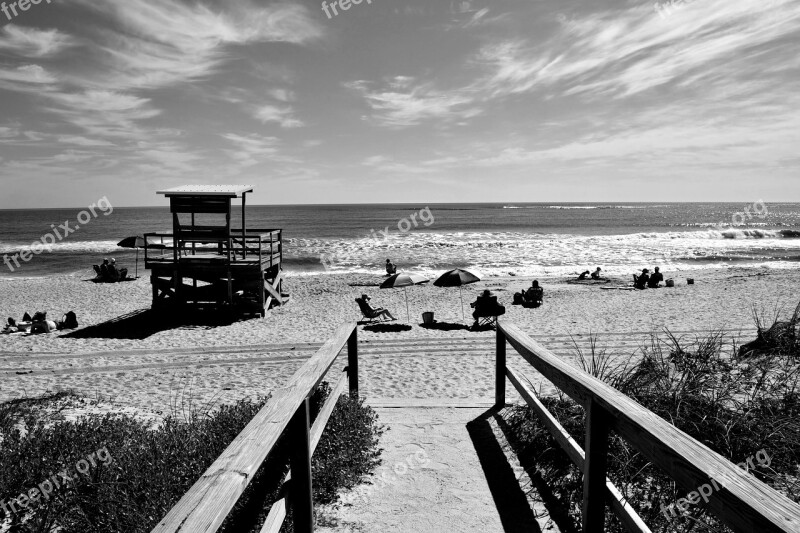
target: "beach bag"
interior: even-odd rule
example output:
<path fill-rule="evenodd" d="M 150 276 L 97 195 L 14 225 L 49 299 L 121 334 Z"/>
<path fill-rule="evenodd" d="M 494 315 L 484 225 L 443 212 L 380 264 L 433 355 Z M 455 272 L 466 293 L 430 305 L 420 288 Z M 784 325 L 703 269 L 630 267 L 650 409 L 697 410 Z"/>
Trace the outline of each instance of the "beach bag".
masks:
<path fill-rule="evenodd" d="M 61 329 L 74 329 L 78 327 L 78 323 L 76 315 L 74 311 L 71 311 L 62 316 Z"/>

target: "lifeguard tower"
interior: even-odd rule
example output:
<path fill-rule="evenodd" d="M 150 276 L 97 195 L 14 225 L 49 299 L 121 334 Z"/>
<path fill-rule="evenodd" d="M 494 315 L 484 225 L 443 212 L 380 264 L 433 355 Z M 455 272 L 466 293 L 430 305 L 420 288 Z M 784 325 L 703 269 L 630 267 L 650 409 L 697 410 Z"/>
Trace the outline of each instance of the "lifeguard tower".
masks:
<path fill-rule="evenodd" d="M 246 185 L 189 185 L 156 192 L 169 198 L 173 222 L 173 233 L 145 233 L 145 267 L 150 268 L 154 310 L 174 306 L 188 306 L 236 309 L 244 313 L 255 313 L 265 316 L 266 310 L 275 305 L 283 305 L 288 297 L 282 293 L 282 229 L 246 229 L 246 195 L 253 192 L 253 187 Z M 233 199 L 241 199 L 242 228 L 231 228 L 232 203 Z"/>

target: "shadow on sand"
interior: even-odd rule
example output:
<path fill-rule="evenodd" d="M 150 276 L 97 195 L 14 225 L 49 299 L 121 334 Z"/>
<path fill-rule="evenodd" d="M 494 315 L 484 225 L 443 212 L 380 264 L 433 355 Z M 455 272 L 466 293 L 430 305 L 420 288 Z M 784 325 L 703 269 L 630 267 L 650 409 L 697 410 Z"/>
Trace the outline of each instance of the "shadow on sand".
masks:
<path fill-rule="evenodd" d="M 433 322 L 435 323 L 427 324 L 423 323 L 418 325 L 422 328 L 433 330 L 451 331 L 452 330 L 468 330 L 471 328 L 469 326 L 464 324 L 459 323 L 437 322 Z"/>
<path fill-rule="evenodd" d="M 61 338 L 76 339 L 86 339 L 93 338 L 143 340 L 157 333 L 174 329 L 195 329 L 206 330 L 229 325 L 242 320 L 241 317 L 225 313 L 205 313 L 188 311 L 177 313 L 166 313 L 156 312 L 150 309 L 142 309 L 123 315 L 102 323 L 82 328 L 70 333 L 61 336 Z"/>
<path fill-rule="evenodd" d="M 491 418 L 498 418 L 498 411 L 492 408 L 468 423 L 466 427 L 482 468 L 505 532 L 541 532 L 526 495 L 520 486 L 514 471 L 509 463 L 503 450 L 495 435 L 489 422 Z"/>
<path fill-rule="evenodd" d="M 380 333 L 384 333 L 399 332 L 408 331 L 412 330 L 412 326 L 404 324 L 396 324 L 382 323 L 380 324 L 376 324 L 366 325 L 364 328 L 365 331 Z M 360 321 L 358 325 L 362 324 Z"/>
<path fill-rule="evenodd" d="M 537 532 L 542 531 L 530 506 L 527 492 L 534 491 L 549 513 L 549 519 L 553 521 L 560 531 L 567 533 L 579 533 L 579 531 L 547 484 L 530 461 L 530 457 L 533 451 L 520 449 L 519 444 L 513 441 L 508 427 L 503 418 L 502 412 L 493 407 L 467 424 L 467 429 L 478 457 L 506 533 L 526 531 Z M 489 421 L 493 419 L 510 444 L 513 453 L 522 459 L 523 467 L 533 483 L 533 487 L 521 487 L 516 474 L 509 463 Z"/>

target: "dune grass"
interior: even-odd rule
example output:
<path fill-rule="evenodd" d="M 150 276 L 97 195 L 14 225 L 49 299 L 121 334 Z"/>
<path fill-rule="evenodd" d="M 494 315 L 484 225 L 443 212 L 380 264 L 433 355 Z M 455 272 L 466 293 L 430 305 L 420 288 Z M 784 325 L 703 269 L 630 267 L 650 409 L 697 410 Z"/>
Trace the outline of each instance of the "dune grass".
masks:
<path fill-rule="evenodd" d="M 590 344 L 589 354 L 577 351 L 584 370 L 608 383 L 736 464 L 766 453 L 770 461 L 756 462 L 750 473 L 800 504 L 800 400 L 797 344 L 783 344 L 784 350 L 769 349 L 761 353 L 740 357 L 735 345 L 730 354 L 723 348 L 725 339 L 721 332 L 687 342 L 667 332 L 665 336 L 653 336 L 649 344 L 626 364 L 614 366 L 610 362 L 609 355 L 597 349 L 596 342 Z M 609 456 L 609 476 L 654 532 L 730 531 L 700 505 L 691 505 L 686 514 L 663 512 L 697 487 L 679 487 L 661 471 L 645 460 L 628 444 L 612 434 Z M 526 405 L 511 408 L 506 418 L 512 443 L 525 468 L 544 479 L 567 516 L 559 525 L 563 531 L 580 530 L 582 475 Z M 579 443 L 585 440 L 583 408 L 564 395 L 542 398 L 544 404 Z M 610 511 L 606 518 L 608 532 L 625 531 Z"/>
<path fill-rule="evenodd" d="M 42 414 L 69 395 L 62 393 L 45 398 L 0 404 L 0 500 L 5 506 L 0 508 L 0 531 L 23 532 L 149 532 L 211 464 L 268 400 L 243 401 L 210 409 L 176 408 L 154 428 L 152 422 L 116 414 L 86 416 L 74 421 L 56 420 Z M 339 399 L 313 459 L 315 503 L 330 503 L 336 500 L 339 489 L 352 487 L 380 463 L 378 439 L 382 431 L 375 413 L 360 400 L 343 396 Z M 226 521 L 221 531 L 238 532 L 258 531 L 271 503 L 277 499 L 281 481 L 288 470 L 288 452 L 285 440 L 281 439 Z M 43 485 L 54 476 L 63 483 L 44 498 L 40 489 L 38 499 L 20 503 L 19 496 Z M 311 399 L 312 417 L 316 415 L 330 392 L 329 385 L 322 383 Z M 68 483 L 56 473 L 65 469 L 76 478 Z M 81 461 L 93 454 L 93 464 L 81 472 Z M 283 530 L 291 531 L 291 517 Z"/>

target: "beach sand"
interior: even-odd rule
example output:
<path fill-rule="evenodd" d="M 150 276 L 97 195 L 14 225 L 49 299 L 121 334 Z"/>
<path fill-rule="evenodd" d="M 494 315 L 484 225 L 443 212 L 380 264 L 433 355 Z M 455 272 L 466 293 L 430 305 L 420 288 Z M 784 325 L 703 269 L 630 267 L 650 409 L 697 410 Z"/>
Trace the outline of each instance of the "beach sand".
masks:
<path fill-rule="evenodd" d="M 400 320 L 391 324 L 411 324 L 411 330 L 380 332 L 360 325 L 362 391 L 370 398 L 492 398 L 493 331 L 471 332 L 464 329 L 427 329 L 420 326 L 422 311 L 433 311 L 438 322 L 462 323 L 459 290 L 424 285 L 407 289 L 412 321 L 407 322 L 404 290 L 378 290 L 384 276 L 346 275 L 288 276 L 284 283 L 292 298 L 286 306 L 269 311 L 266 318 L 167 327 L 157 323 L 143 324 L 140 314 L 150 307 L 150 286 L 147 278 L 121 284 L 94 284 L 77 277 L 7 279 L 0 281 L 0 316 L 20 317 L 25 312 L 46 311 L 52 320 L 73 309 L 81 325 L 77 333 L 63 332 L 39 336 L 0 335 L 0 400 L 35 396 L 50 391 L 69 389 L 119 405 L 163 414 L 190 403 L 196 406 L 262 396 L 281 386 L 291 375 L 340 324 L 361 319 L 354 299 L 364 293 L 370 294 L 374 305 L 389 308 Z M 621 287 L 629 285 L 627 275 L 605 285 L 577 285 L 562 279 L 539 278 L 545 292 L 544 306 L 534 310 L 511 305 L 513 293 L 530 285 L 531 279 L 513 276 L 493 277 L 464 288 L 464 303 L 467 321 L 471 322 L 469 304 L 482 289 L 491 288 L 506 307 L 505 321 L 513 322 L 562 357 L 575 361 L 570 335 L 579 336 L 584 346 L 588 333 L 601 333 L 601 346 L 622 357 L 632 354 L 651 332 L 724 329 L 732 336 L 753 337 L 752 306 L 769 311 L 777 306 L 789 315 L 797 303 L 796 270 L 729 269 L 722 271 L 692 271 L 696 284 L 687 285 L 686 274 L 665 274 L 676 279 L 676 287 L 642 291 L 606 290 L 602 286 Z M 119 318 L 112 334 L 92 327 Z"/>

